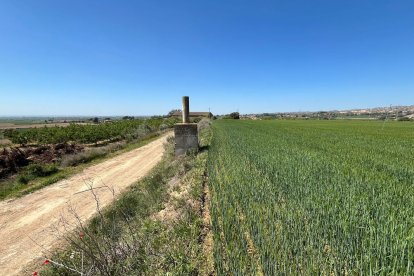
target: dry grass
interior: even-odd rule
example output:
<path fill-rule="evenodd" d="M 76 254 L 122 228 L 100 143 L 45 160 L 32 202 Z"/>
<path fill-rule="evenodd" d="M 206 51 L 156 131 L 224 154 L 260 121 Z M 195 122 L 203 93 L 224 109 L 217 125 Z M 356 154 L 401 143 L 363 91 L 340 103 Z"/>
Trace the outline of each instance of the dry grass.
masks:
<path fill-rule="evenodd" d="M 110 144 L 106 146 L 97 148 L 90 148 L 82 152 L 65 156 L 62 158 L 61 165 L 63 167 L 75 166 L 82 163 L 86 163 L 97 158 L 102 157 L 108 154 L 124 148 L 126 148 L 125 147 L 127 143 L 123 141 L 122 142 L 118 142 Z"/>
<path fill-rule="evenodd" d="M 6 139 L 0 139 L 0 147 L 3 146 L 7 146 L 12 144 L 12 142 L 10 140 Z"/>

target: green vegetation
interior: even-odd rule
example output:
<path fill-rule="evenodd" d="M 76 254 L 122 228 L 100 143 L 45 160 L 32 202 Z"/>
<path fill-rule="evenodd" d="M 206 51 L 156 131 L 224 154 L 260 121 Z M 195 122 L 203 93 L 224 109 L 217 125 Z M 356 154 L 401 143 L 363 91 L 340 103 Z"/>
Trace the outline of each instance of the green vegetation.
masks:
<path fill-rule="evenodd" d="M 38 177 L 44 177 L 49 176 L 58 172 L 58 167 L 54 164 L 45 165 L 35 164 L 30 164 L 30 165 L 24 168 L 17 179 L 17 182 L 23 184 L 27 184 L 32 180 Z"/>
<path fill-rule="evenodd" d="M 396 120 L 401 121 L 411 121 L 413 120 L 407 117 L 401 117 Z"/>
<path fill-rule="evenodd" d="M 166 129 L 172 127 L 176 120 L 172 118 L 165 119 L 161 118 L 143 120 L 139 119 L 129 120 L 121 120 L 107 123 L 83 125 L 77 124 L 72 124 L 66 127 L 54 127 L 32 128 L 18 131 L 16 130 L 5 130 L 4 135 L 16 144 L 38 143 L 43 144 L 53 144 L 69 142 L 88 143 L 96 143 L 100 141 L 110 140 L 133 139 L 140 135 L 144 132 L 150 130 Z"/>
<path fill-rule="evenodd" d="M 223 119 L 240 119 L 240 115 L 239 112 L 233 112 L 224 116 L 223 115 Z"/>
<path fill-rule="evenodd" d="M 23 169 L 13 178 L 0 181 L 0 200 L 11 197 L 16 196 L 20 196 L 34 191 L 48 185 L 52 184 L 73 174 L 75 170 L 67 168 L 63 169 L 58 168 L 55 164 L 44 165 L 36 164 L 31 164 Z"/>
<path fill-rule="evenodd" d="M 211 197 L 211 211 L 215 245 L 214 250 L 215 267 L 218 275 L 251 275 L 258 274 L 273 275 L 277 274 L 288 275 L 414 275 L 414 162 L 414 125 L 409 123 L 368 121 L 251 121 L 218 120 L 213 125 L 213 138 L 209 155 L 208 168 Z"/>
<path fill-rule="evenodd" d="M 18 118 L 10 117 L 0 117 L 0 124 L 6 124 L 8 123 L 16 125 L 24 125 L 35 124 L 44 123 L 45 118 L 26 118 L 22 117 Z"/>

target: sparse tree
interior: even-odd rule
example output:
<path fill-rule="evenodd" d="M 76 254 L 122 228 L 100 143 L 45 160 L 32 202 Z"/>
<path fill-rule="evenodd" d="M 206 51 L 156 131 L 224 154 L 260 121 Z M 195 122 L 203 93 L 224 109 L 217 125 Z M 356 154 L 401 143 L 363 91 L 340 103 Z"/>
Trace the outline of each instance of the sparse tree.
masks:
<path fill-rule="evenodd" d="M 233 112 L 231 113 L 230 113 L 229 117 L 232 119 L 240 119 L 240 115 L 239 112 Z"/>

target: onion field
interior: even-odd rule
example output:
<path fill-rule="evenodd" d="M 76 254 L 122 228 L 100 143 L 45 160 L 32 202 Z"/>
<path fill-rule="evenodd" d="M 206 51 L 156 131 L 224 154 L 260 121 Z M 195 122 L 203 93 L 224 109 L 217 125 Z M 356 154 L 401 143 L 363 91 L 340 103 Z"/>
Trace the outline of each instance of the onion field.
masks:
<path fill-rule="evenodd" d="M 218 275 L 408 275 L 414 275 L 414 124 L 409 122 L 285 120 L 261 121 L 219 120 L 213 123 L 213 136 L 209 154 L 208 170 L 211 199 L 212 226 L 214 237 L 214 255 L 215 267 Z"/>

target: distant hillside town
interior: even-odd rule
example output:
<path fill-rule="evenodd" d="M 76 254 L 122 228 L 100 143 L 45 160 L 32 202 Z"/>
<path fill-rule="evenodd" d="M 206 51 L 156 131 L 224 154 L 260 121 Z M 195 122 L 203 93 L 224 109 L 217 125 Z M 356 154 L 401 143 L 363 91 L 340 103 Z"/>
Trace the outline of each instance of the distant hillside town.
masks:
<path fill-rule="evenodd" d="M 394 120 L 407 121 L 414 120 L 414 104 L 409 106 L 398 106 L 380 107 L 360 109 L 340 110 L 323 111 L 309 112 L 286 112 L 272 113 L 252 114 L 248 114 L 240 115 L 240 119 L 251 119 L 255 120 L 275 118 L 300 118 L 305 119 L 309 118 L 318 119 L 363 119 Z"/>

